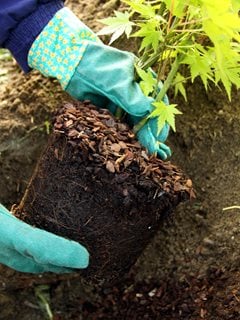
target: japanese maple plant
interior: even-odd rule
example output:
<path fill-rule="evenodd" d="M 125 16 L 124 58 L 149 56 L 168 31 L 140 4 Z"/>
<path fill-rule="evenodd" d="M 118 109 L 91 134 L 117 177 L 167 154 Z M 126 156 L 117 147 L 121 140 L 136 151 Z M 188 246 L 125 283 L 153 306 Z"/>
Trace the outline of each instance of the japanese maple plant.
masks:
<path fill-rule="evenodd" d="M 140 38 L 136 62 L 136 77 L 145 95 L 153 97 L 155 101 L 153 105 L 154 109 L 150 115 L 135 126 L 135 131 L 139 130 L 148 118 L 157 117 L 159 133 L 166 121 L 175 132 L 175 115 L 181 113 L 174 103 L 166 106 L 162 100 L 167 91 L 172 88 L 176 95 L 181 94 L 187 101 L 187 96 L 185 88 L 188 80 L 194 81 L 198 76 L 208 91 L 211 83 L 225 90 L 229 99 L 231 99 L 232 86 L 240 87 L 240 20 L 239 16 L 240 0 L 189 0 L 185 1 L 179 0 L 122 0 L 121 11 L 114 11 L 114 16 L 100 20 L 105 25 L 98 35 L 111 35 L 110 44 L 120 37 L 125 36 L 129 39 L 134 38 Z M 164 84 L 159 92 L 158 85 L 159 80 Z M 155 74 L 151 71 L 153 67 Z"/>

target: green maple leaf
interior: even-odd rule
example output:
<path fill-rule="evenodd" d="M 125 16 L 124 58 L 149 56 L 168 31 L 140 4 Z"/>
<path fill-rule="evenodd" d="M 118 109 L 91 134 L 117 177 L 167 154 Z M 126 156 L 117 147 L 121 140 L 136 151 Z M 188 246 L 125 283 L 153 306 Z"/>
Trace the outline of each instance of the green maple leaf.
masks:
<path fill-rule="evenodd" d="M 155 102 L 151 104 L 155 107 L 155 108 L 148 117 L 149 118 L 153 118 L 157 117 L 158 129 L 157 135 L 158 134 L 159 134 L 166 122 L 168 123 L 175 133 L 176 130 L 175 125 L 175 115 L 180 114 L 182 114 L 183 113 L 176 108 L 177 105 L 175 104 L 166 105 L 163 101 L 160 102 Z"/>
<path fill-rule="evenodd" d="M 186 55 L 182 61 L 182 64 L 186 64 L 189 66 L 191 77 L 191 81 L 193 82 L 195 78 L 199 76 L 204 84 L 206 91 L 208 87 L 208 82 L 210 81 L 214 82 L 213 71 L 213 61 L 214 53 L 212 52 L 212 48 L 210 47 L 206 50 L 204 47 L 199 44 L 194 44 L 196 45 L 192 46 L 191 50 L 188 55 Z"/>
<path fill-rule="evenodd" d="M 102 23 L 106 25 L 106 27 L 104 27 L 96 34 L 99 35 L 105 35 L 112 34 L 109 44 L 111 44 L 122 35 L 125 33 L 128 39 L 132 31 L 132 28 L 134 24 L 134 22 L 130 21 L 130 13 L 126 12 L 122 13 L 123 12 L 114 11 L 115 15 L 115 17 L 111 17 L 99 20 Z"/>
<path fill-rule="evenodd" d="M 174 80 L 174 85 L 173 83 L 175 90 L 175 97 L 177 96 L 178 92 L 180 92 L 184 98 L 186 102 L 187 100 L 186 91 L 184 85 L 184 84 L 186 81 L 185 77 L 183 76 L 178 72 L 176 75 L 176 76 Z"/>
<path fill-rule="evenodd" d="M 159 5 L 156 5 L 154 6 L 149 3 L 144 4 L 143 1 L 139 2 L 141 1 L 127 0 L 123 0 L 123 2 L 129 5 L 134 11 L 138 13 L 144 17 L 149 18 L 154 18 L 156 14 L 154 10 L 159 8 Z"/>
<path fill-rule="evenodd" d="M 186 6 L 186 2 L 181 0 L 164 0 L 165 4 L 166 4 L 169 11 L 172 11 L 172 14 L 176 16 L 181 18 L 184 14 Z"/>
<path fill-rule="evenodd" d="M 141 51 L 146 47 L 150 45 L 153 49 L 155 53 L 158 47 L 159 43 L 159 42 L 163 41 L 162 31 L 160 30 L 158 30 L 158 26 L 156 21 L 155 20 L 153 21 L 149 21 L 146 23 L 139 23 L 137 26 L 141 28 L 131 36 L 136 37 L 142 37 L 143 39 L 139 51 Z"/>
<path fill-rule="evenodd" d="M 137 72 L 141 80 L 139 83 L 140 86 L 144 94 L 144 95 L 149 96 L 149 94 L 153 92 L 157 85 L 157 81 L 156 77 L 154 77 L 152 72 L 149 69 L 146 71 L 137 66 L 135 66 Z"/>

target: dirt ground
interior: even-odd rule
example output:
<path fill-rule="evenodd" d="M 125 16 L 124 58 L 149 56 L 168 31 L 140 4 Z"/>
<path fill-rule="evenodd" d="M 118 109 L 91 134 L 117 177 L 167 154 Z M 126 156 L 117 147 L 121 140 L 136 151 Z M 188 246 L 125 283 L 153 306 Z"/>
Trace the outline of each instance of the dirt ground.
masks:
<path fill-rule="evenodd" d="M 129 275 L 120 284 L 110 288 L 96 288 L 82 282 L 78 274 L 64 275 L 44 275 L 34 276 L 19 273 L 2 266 L 0 274 L 0 319 L 50 319 L 46 307 L 48 303 L 54 319 L 82 319 L 86 320 L 103 319 L 121 320 L 126 319 L 172 319 L 215 320 L 240 319 L 240 210 L 235 209 L 223 211 L 224 208 L 240 204 L 240 144 L 239 140 L 240 128 L 240 93 L 235 91 L 230 103 L 220 89 L 214 88 L 207 94 L 200 83 L 188 84 L 187 90 L 189 99 L 187 103 L 178 98 L 176 102 L 184 113 L 177 119 L 177 134 L 171 134 L 168 141 L 173 151 L 172 162 L 179 165 L 192 179 L 197 193 L 196 201 L 178 206 L 172 221 L 168 221 L 158 233 L 154 240 L 143 253 Z M 47 140 L 50 115 L 63 101 L 70 100 L 54 80 L 45 79 L 36 72 L 24 76 L 12 60 L 0 59 L 0 201 L 9 208 L 20 200 L 39 156 Z M 106 16 L 118 5 L 118 1 L 102 1 L 92 0 L 88 2 L 80 1 L 68 1 L 67 3 L 82 20 L 95 30 L 99 29 L 98 19 Z M 41 297 L 45 297 L 45 304 L 41 303 Z M 170 95 L 171 102 L 175 99 Z"/>

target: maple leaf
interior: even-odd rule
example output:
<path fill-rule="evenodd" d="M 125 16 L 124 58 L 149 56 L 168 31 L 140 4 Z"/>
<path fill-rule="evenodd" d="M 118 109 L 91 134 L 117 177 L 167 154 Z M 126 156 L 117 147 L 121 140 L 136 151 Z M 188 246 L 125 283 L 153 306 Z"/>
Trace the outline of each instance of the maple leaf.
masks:
<path fill-rule="evenodd" d="M 166 105 L 163 101 L 160 102 L 155 102 L 151 104 L 155 107 L 155 108 L 148 117 L 149 118 L 153 118 L 157 117 L 158 129 L 157 135 L 158 134 L 159 134 L 166 122 L 168 123 L 175 133 L 176 130 L 175 125 L 175 115 L 180 114 L 182 114 L 183 113 L 176 108 L 177 105 L 175 104 Z"/>
<path fill-rule="evenodd" d="M 146 96 L 150 96 L 148 95 L 153 92 L 157 85 L 157 80 L 154 76 L 150 69 L 149 69 L 146 71 L 137 66 L 135 66 L 137 72 L 141 80 L 139 83 L 140 86 L 143 92 Z"/>
<path fill-rule="evenodd" d="M 103 19 L 100 20 L 100 22 L 106 25 L 106 26 L 101 29 L 97 34 L 98 35 L 105 35 L 112 34 L 109 44 L 111 44 L 122 35 L 125 33 L 128 39 L 132 31 L 132 28 L 135 23 L 129 20 L 130 18 L 130 13 L 126 12 L 122 13 L 123 12 L 114 11 L 115 15 L 115 17 L 111 17 Z"/>
<path fill-rule="evenodd" d="M 156 21 L 149 21 L 146 23 L 140 23 L 137 25 L 141 28 L 136 32 L 131 35 L 134 37 L 142 37 L 143 39 L 139 51 L 141 51 L 146 47 L 150 45 L 151 45 L 155 53 L 158 47 L 159 43 L 159 42 L 163 41 L 162 31 L 157 29 L 158 25 L 157 26 Z"/>

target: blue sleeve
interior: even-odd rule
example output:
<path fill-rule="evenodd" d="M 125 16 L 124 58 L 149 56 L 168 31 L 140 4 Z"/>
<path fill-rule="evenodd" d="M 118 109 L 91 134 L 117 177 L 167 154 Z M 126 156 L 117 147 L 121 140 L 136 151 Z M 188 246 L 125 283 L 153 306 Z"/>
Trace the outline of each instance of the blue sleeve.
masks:
<path fill-rule="evenodd" d="M 9 49 L 19 64 L 26 73 L 30 70 L 27 64 L 27 54 L 34 40 L 49 21 L 53 17 L 55 13 L 63 7 L 63 0 L 0 0 L 0 46 Z"/>
<path fill-rule="evenodd" d="M 44 0 L 40 1 L 36 0 L 1 0 L 0 3 L 0 47 L 8 37 L 10 32 L 21 20 L 31 14 L 36 8 L 39 3 L 46 3 L 52 1 L 50 0 Z"/>

